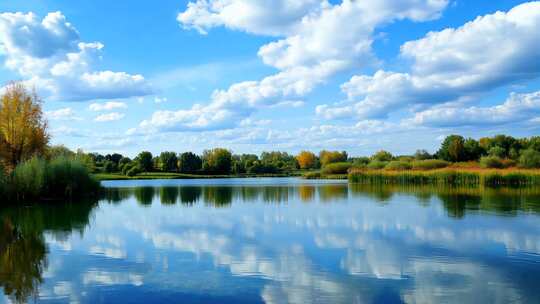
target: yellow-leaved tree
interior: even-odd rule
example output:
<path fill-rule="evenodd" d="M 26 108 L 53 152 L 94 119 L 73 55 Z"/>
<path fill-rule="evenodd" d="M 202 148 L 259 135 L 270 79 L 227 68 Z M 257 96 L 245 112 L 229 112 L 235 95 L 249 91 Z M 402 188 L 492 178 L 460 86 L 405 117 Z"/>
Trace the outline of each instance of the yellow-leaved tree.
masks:
<path fill-rule="evenodd" d="M 13 169 L 19 163 L 30 158 L 35 155 L 43 155 L 49 140 L 49 135 L 47 131 L 47 123 L 44 117 L 41 106 L 41 101 L 35 92 L 28 90 L 23 83 L 18 82 L 14 82 L 7 85 L 3 94 L 0 98 L 0 162 L 9 169 Z"/>
<path fill-rule="evenodd" d="M 317 162 L 317 158 L 315 154 L 311 152 L 307 151 L 301 151 L 296 157 L 297 160 L 300 168 L 303 169 L 308 169 L 313 168 L 315 167 Z"/>

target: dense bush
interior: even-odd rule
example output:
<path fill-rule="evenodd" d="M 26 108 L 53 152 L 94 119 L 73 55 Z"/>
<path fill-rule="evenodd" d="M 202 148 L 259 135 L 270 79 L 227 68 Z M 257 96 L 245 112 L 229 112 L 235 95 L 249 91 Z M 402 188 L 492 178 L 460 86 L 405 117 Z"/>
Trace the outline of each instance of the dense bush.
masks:
<path fill-rule="evenodd" d="M 371 157 L 372 161 L 387 162 L 392 160 L 393 159 L 393 155 L 389 152 L 384 150 L 381 150 L 376 153 Z"/>
<path fill-rule="evenodd" d="M 411 164 L 413 169 L 418 170 L 428 170 L 439 169 L 447 167 L 449 164 L 447 161 L 434 159 L 425 159 L 427 160 L 423 160 L 413 161 Z"/>
<path fill-rule="evenodd" d="M 332 163 L 327 165 L 322 169 L 322 173 L 327 175 L 330 174 L 345 174 L 347 173 L 349 168 L 351 168 L 352 164 L 347 162 L 340 162 L 338 163 Z"/>
<path fill-rule="evenodd" d="M 408 170 L 412 169 L 412 166 L 410 162 L 402 161 L 391 161 L 386 165 L 384 169 L 387 170 L 397 171 Z"/>
<path fill-rule="evenodd" d="M 70 199 L 89 194 L 96 193 L 99 188 L 99 182 L 92 177 L 85 166 L 77 160 L 61 157 L 48 161 L 34 157 L 27 161 L 18 165 L 9 177 L 4 178 L 5 182 L 4 184 L 6 195 L 9 199 L 17 201 L 22 201 L 42 199 Z"/>
<path fill-rule="evenodd" d="M 367 166 L 367 168 L 372 169 L 381 169 L 385 168 L 388 163 L 387 161 L 383 161 L 373 160 Z"/>
<path fill-rule="evenodd" d="M 498 168 L 496 169 L 504 168 L 504 164 L 501 158 L 500 158 L 496 156 L 485 156 L 487 157 L 482 157 L 480 160 L 480 166 L 483 168 Z"/>
<path fill-rule="evenodd" d="M 540 152 L 537 151 L 532 149 L 527 149 L 522 152 L 520 157 L 519 160 L 519 165 L 524 168 L 540 168 Z"/>
<path fill-rule="evenodd" d="M 321 178 L 321 173 L 319 172 L 309 172 L 307 173 L 302 176 L 306 179 L 317 179 Z"/>

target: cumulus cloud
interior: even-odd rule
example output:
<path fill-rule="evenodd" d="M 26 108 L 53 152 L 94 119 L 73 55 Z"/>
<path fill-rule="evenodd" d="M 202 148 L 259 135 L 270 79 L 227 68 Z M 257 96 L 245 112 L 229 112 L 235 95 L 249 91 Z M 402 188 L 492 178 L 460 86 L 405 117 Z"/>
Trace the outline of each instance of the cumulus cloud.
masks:
<path fill-rule="evenodd" d="M 526 121 L 536 119 L 540 112 L 540 91 L 527 94 L 513 94 L 502 104 L 489 107 L 478 107 L 474 106 L 470 107 L 449 107 L 443 106 L 430 109 L 416 113 L 414 117 L 409 121 L 415 124 L 439 127 L 472 126 L 480 125 L 485 126 L 499 125 Z"/>
<path fill-rule="evenodd" d="M 214 27 L 221 26 L 225 26 L 232 29 L 244 31 L 257 34 L 274 35 L 283 35 L 294 29 L 305 15 L 311 12 L 315 12 L 328 5 L 327 1 L 315 0 L 299 0 L 295 1 L 281 0 L 274 1 L 256 0 L 234 0 L 230 1 L 214 0 L 196 0 L 198 1 L 188 3 L 187 9 L 183 12 L 179 13 L 177 17 L 178 22 L 186 29 L 195 29 L 202 34 L 207 34 L 208 30 Z"/>
<path fill-rule="evenodd" d="M 448 0 L 408 0 L 399 2 L 388 0 L 375 2 L 347 1 L 333 5 L 326 1 L 303 0 L 295 1 L 198 0 L 188 4 L 188 9 L 178 15 L 178 21 L 186 28 L 193 28 L 204 34 L 212 27 L 223 26 L 251 33 L 273 35 L 284 38 L 261 47 L 258 54 L 264 63 L 278 69 L 278 73 L 266 77 L 258 81 L 247 81 L 234 84 L 225 90 L 216 90 L 213 94 L 210 103 L 206 105 L 196 105 L 192 109 L 176 111 L 161 111 L 154 113 L 151 119 L 143 121 L 139 127 L 149 130 L 167 131 L 174 130 L 195 130 L 231 128 L 260 108 L 274 106 L 290 100 L 297 100 L 308 94 L 315 88 L 337 73 L 358 66 L 364 66 L 375 62 L 371 51 L 372 35 L 377 26 L 396 20 L 407 18 L 416 21 L 421 21 L 436 18 L 447 5 Z M 290 106 L 299 106 L 299 103 L 291 103 Z"/>
<path fill-rule="evenodd" d="M 411 73 L 401 73 L 378 71 L 372 76 L 355 76 L 341 87 L 350 104 L 334 106 L 325 105 L 318 108 L 318 114 L 326 118 L 354 117 L 365 118 L 383 117 L 393 111 L 412 105 L 430 105 L 451 102 L 463 99 L 471 99 L 499 87 L 521 81 L 537 78 L 540 73 L 540 36 L 536 33 L 540 25 L 540 2 L 530 2 L 515 7 L 507 12 L 500 12 L 480 17 L 456 29 L 451 28 L 438 32 L 431 32 L 422 39 L 405 43 L 401 48 L 401 55 L 412 62 Z"/>
<path fill-rule="evenodd" d="M 94 121 L 99 122 L 108 122 L 117 121 L 123 119 L 125 116 L 125 114 L 116 112 L 112 112 L 112 113 L 103 114 L 98 116 L 94 119 Z"/>
<path fill-rule="evenodd" d="M 9 69 L 15 71 L 26 80 L 28 84 L 36 87 L 40 92 L 53 100 L 72 101 L 82 101 L 100 98 L 108 99 L 147 95 L 151 92 L 151 88 L 142 75 L 132 75 L 125 72 L 101 71 L 95 71 L 95 66 L 101 59 L 104 44 L 97 42 L 88 43 L 80 41 L 79 33 L 72 24 L 68 22 L 61 12 L 50 13 L 41 20 L 33 13 L 17 13 L 0 13 L 0 43 L 3 51 L 1 55 L 5 58 L 5 66 Z"/>
<path fill-rule="evenodd" d="M 67 107 L 69 108 L 63 108 L 55 110 L 45 112 L 45 116 L 50 120 L 66 121 L 71 120 L 81 120 L 81 118 L 76 116 L 76 115 L 75 111 L 71 108 Z"/>
<path fill-rule="evenodd" d="M 118 102 L 110 101 L 112 102 L 98 103 L 94 103 L 90 104 L 89 109 L 92 111 L 97 111 L 95 112 L 102 111 L 108 111 L 118 109 L 127 109 L 128 107 L 126 103 L 122 102 Z"/>

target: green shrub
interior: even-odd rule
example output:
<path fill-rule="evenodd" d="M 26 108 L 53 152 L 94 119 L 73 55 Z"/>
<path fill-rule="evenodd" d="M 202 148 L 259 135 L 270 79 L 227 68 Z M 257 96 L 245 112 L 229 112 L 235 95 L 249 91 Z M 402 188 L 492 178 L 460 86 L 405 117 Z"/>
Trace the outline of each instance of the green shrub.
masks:
<path fill-rule="evenodd" d="M 385 162 L 391 161 L 393 159 L 393 155 L 389 152 L 384 150 L 381 150 L 376 153 L 371 157 L 372 161 L 376 161 Z"/>
<path fill-rule="evenodd" d="M 388 163 L 389 162 L 383 161 L 373 160 L 366 166 L 370 169 L 381 169 L 385 168 Z"/>
<path fill-rule="evenodd" d="M 420 170 L 431 170 L 445 168 L 450 164 L 447 161 L 435 159 L 428 159 L 426 160 L 421 160 L 413 161 L 411 164 L 413 169 Z"/>
<path fill-rule="evenodd" d="M 332 163 L 327 165 L 322 169 L 322 173 L 326 175 L 331 174 L 346 174 L 348 171 L 352 166 L 352 164 L 347 162 L 341 162 L 337 163 Z"/>
<path fill-rule="evenodd" d="M 137 166 L 133 166 L 135 167 L 131 167 L 126 173 L 127 176 L 132 177 L 142 172 L 141 171 Z"/>
<path fill-rule="evenodd" d="M 411 163 L 404 161 L 391 161 L 386 165 L 384 169 L 386 170 L 399 171 L 408 170 L 412 169 L 412 167 Z"/>
<path fill-rule="evenodd" d="M 17 166 L 9 178 L 3 178 L 5 186 L 6 197 L 17 202 L 44 199 L 69 199 L 94 194 L 99 190 L 99 182 L 90 175 L 87 168 L 80 161 L 70 158 L 61 157 L 48 161 L 38 158 L 33 158 Z"/>
<path fill-rule="evenodd" d="M 480 160 L 480 166 L 483 168 L 495 168 L 499 169 L 504 167 L 504 163 L 503 162 L 499 157 L 493 156 L 485 156 L 487 157 L 482 157 Z"/>
<path fill-rule="evenodd" d="M 80 162 L 76 160 L 61 157 L 51 160 L 46 166 L 45 184 L 43 196 L 46 196 L 50 198 L 72 198 L 95 192 L 99 189 L 99 182 L 94 179 L 89 173 L 87 168 Z"/>
<path fill-rule="evenodd" d="M 309 172 L 305 174 L 304 173 L 303 178 L 308 179 L 317 179 L 321 178 L 321 173 L 319 172 Z"/>
<path fill-rule="evenodd" d="M 532 149 L 527 149 L 522 152 L 520 157 L 519 159 L 519 163 L 520 167 L 527 168 L 540 168 L 540 152 L 537 151 Z"/>
<path fill-rule="evenodd" d="M 18 200 L 22 200 L 38 198 L 43 191 L 45 183 L 46 169 L 46 161 L 35 157 L 27 161 L 18 165 L 12 173 L 11 180 L 10 190 L 15 198 Z"/>

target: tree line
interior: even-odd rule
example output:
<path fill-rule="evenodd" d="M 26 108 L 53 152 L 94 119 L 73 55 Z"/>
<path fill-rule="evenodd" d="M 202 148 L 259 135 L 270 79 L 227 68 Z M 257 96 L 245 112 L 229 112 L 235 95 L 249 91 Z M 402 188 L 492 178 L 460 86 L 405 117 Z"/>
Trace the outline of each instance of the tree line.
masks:
<path fill-rule="evenodd" d="M 437 169 L 456 163 L 471 167 L 500 168 L 520 167 L 525 168 L 540 168 L 540 137 L 516 138 L 505 135 L 498 135 L 479 139 L 465 138 L 459 135 L 450 135 L 444 139 L 438 151 L 432 154 L 425 150 L 417 150 L 413 155 L 396 155 L 384 150 L 379 151 L 370 156 L 360 157 L 350 157 L 346 151 L 331 151 L 323 150 L 318 153 L 303 151 L 295 155 L 278 151 L 264 152 L 259 155 L 253 154 L 233 154 L 229 149 L 217 148 L 204 151 L 201 155 L 191 152 L 179 153 L 168 151 L 155 155 L 147 151 L 141 152 L 133 159 L 118 153 L 104 155 L 97 153 L 72 152 L 61 146 L 51 148 L 49 153 L 80 158 L 92 172 L 117 173 L 132 176 L 145 172 L 161 172 L 214 175 L 230 175 L 285 174 L 303 170 L 319 170 L 326 174 L 342 174 L 352 167 L 359 168 L 399 170 L 412 169 Z"/>

